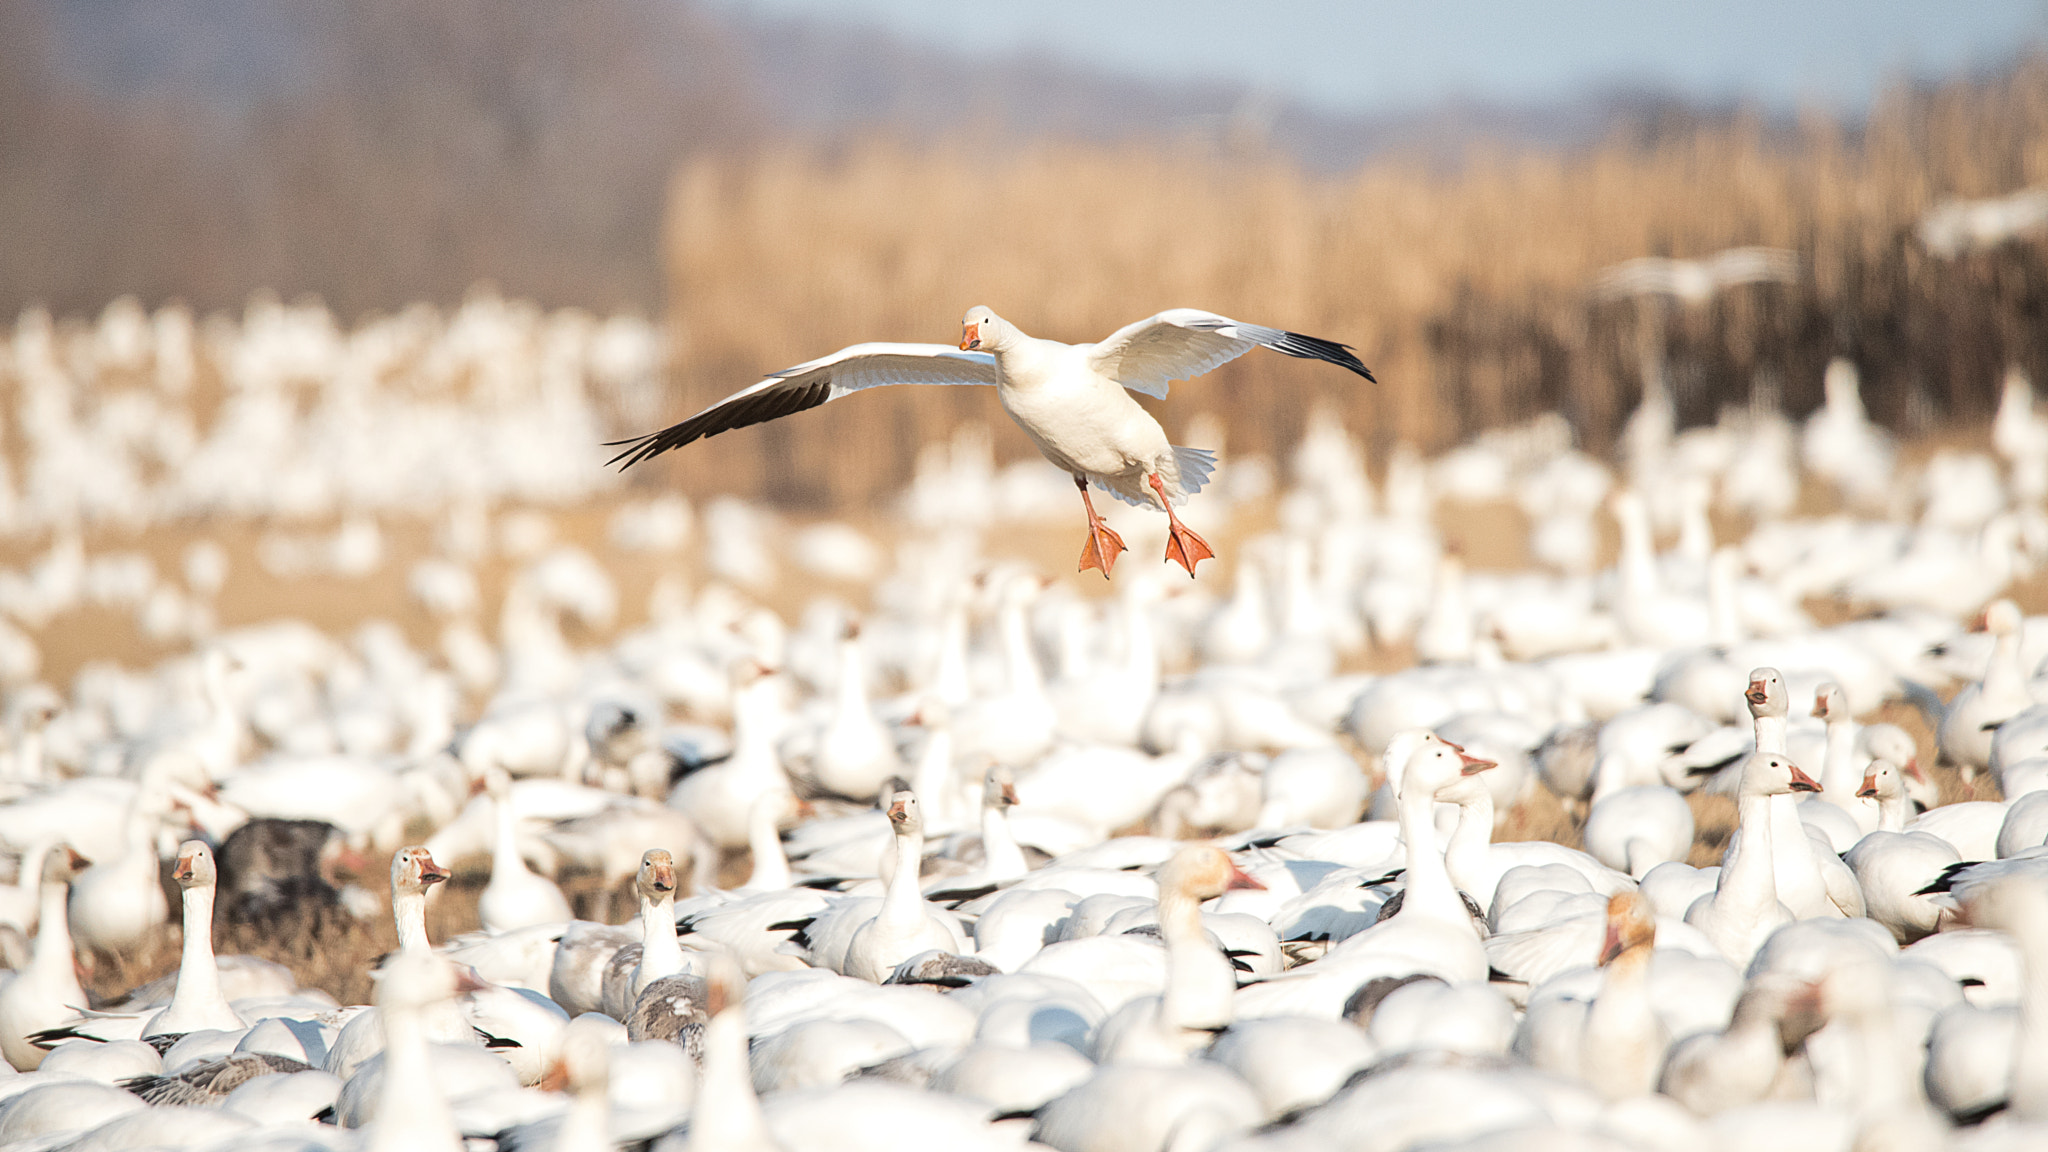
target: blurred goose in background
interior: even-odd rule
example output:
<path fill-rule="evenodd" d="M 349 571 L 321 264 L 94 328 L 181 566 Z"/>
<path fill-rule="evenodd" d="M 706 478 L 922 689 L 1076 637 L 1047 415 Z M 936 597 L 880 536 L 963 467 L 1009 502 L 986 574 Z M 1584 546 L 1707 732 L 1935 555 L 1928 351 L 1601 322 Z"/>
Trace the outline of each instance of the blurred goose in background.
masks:
<path fill-rule="evenodd" d="M 1172 507 L 1204 487 L 1214 466 L 1213 453 L 1169 445 L 1161 427 L 1125 390 L 1163 398 L 1171 381 L 1196 377 L 1257 347 L 1336 364 L 1372 382 L 1372 374 L 1345 345 L 1187 309 L 1170 310 L 1127 326 L 1097 344 L 1069 345 L 1028 336 L 984 306 L 967 312 L 958 351 L 941 345 L 863 344 L 780 372 L 665 430 L 620 443 L 625 467 L 710 435 L 805 410 L 863 388 L 902 383 L 993 385 L 1005 410 L 1054 466 L 1073 475 L 1083 498 L 1089 531 L 1079 570 L 1100 569 L 1107 578 L 1125 544 L 1098 516 L 1087 493 L 1090 484 L 1136 506 L 1156 505 L 1169 517 L 1168 561 L 1182 564 L 1192 577 L 1196 563 L 1214 554 L 1204 540 L 1181 524 Z"/>
<path fill-rule="evenodd" d="M 69 886 L 91 864 L 61 841 L 43 855 L 38 873 L 41 899 L 40 924 L 28 965 L 0 982 L 0 1052 L 15 1069 L 26 1072 L 38 1068 L 48 1053 L 28 1039 L 31 1034 L 61 1025 L 89 1005 L 78 982 L 66 907 Z"/>

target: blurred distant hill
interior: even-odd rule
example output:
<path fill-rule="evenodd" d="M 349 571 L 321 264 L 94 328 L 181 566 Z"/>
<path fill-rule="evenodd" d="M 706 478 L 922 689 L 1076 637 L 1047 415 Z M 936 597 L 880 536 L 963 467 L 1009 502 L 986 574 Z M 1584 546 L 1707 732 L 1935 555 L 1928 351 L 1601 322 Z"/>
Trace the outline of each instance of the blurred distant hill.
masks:
<path fill-rule="evenodd" d="M 964 60 L 855 27 L 714 13 L 672 0 L 0 0 L 0 317 L 37 302 L 65 311 L 94 310 L 117 293 L 232 308 L 257 289 L 317 294 L 346 315 L 422 299 L 451 303 L 480 278 L 547 304 L 655 311 L 663 302 L 658 246 L 664 186 L 678 163 L 697 154 L 742 152 L 795 137 L 823 143 L 880 133 L 908 140 L 1008 141 L 1055 138 L 1290 155 L 1311 171 L 1342 171 L 1389 149 L 1450 161 L 1481 137 L 1550 145 L 1589 144 L 1624 123 L 1651 124 L 1689 116 L 1725 117 L 1726 110 L 1689 110 L 1648 93 L 1612 92 L 1537 110 L 1454 106 L 1387 120 L 1332 118 L 1223 83 L 1146 84 L 1035 56 Z"/>

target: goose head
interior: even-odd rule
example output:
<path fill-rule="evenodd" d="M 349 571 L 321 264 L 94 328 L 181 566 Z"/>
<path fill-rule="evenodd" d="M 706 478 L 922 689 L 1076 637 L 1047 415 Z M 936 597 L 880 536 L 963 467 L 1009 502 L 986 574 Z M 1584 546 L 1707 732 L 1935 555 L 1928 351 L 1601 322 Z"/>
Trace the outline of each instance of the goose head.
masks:
<path fill-rule="evenodd" d="M 1751 796 L 1764 796 L 1800 792 L 1820 792 L 1820 785 L 1783 754 L 1752 754 L 1744 765 L 1740 787 L 1741 794 Z"/>
<path fill-rule="evenodd" d="M 636 879 L 636 889 L 642 898 L 651 901 L 657 901 L 665 897 L 672 897 L 677 887 L 676 871 L 673 856 L 667 849 L 650 849 L 644 853 Z"/>
<path fill-rule="evenodd" d="M 1266 885 L 1241 870 L 1224 850 L 1213 846 L 1198 845 L 1181 849 L 1157 870 L 1155 877 L 1163 894 L 1170 892 L 1200 903 L 1231 890 L 1243 889 L 1264 890 Z"/>
<path fill-rule="evenodd" d="M 983 350 L 994 351 L 1006 343 L 1009 330 L 1008 325 L 990 309 L 985 306 L 977 306 L 970 309 L 963 318 L 963 332 L 959 347 L 963 351 Z"/>
<path fill-rule="evenodd" d="M 2009 636 L 2019 632 L 2023 623 L 2023 616 L 2017 605 L 2010 599 L 2000 599 L 1987 606 L 1982 613 L 1981 622 L 1983 629 L 1995 637 Z"/>
<path fill-rule="evenodd" d="M 1865 725 L 1859 732 L 1859 743 L 1863 751 L 1875 760 L 1885 760 L 1898 767 L 1906 778 L 1925 783 L 1926 776 L 1917 759 L 1918 747 L 1910 734 L 1898 726 L 1887 723 Z"/>
<path fill-rule="evenodd" d="M 77 852 L 67 843 L 58 843 L 47 852 L 44 859 L 41 879 L 44 884 L 68 884 L 92 865 L 91 861 Z"/>
<path fill-rule="evenodd" d="M 1851 718 L 1843 690 L 1837 685 L 1831 682 L 1824 682 L 1817 688 L 1811 714 L 1817 718 L 1828 721 L 1845 721 Z"/>
<path fill-rule="evenodd" d="M 213 887 L 217 879 L 217 870 L 211 849 L 202 841 L 194 839 L 185 841 L 180 845 L 171 876 L 182 889 Z"/>
<path fill-rule="evenodd" d="M 563 1030 L 559 1053 L 538 1086 L 547 1091 L 567 1090 L 579 1096 L 604 1096 L 610 1085 L 610 1029 L 615 1028 L 590 1013 L 570 1022 Z"/>
<path fill-rule="evenodd" d="M 391 868 L 391 885 L 394 894 L 423 892 L 435 884 L 448 880 L 452 874 L 436 862 L 427 847 L 415 845 L 401 848 L 394 855 Z"/>
<path fill-rule="evenodd" d="M 1397 734 L 1389 743 L 1387 755 L 1391 775 L 1398 776 L 1398 793 L 1434 796 L 1460 779 L 1495 767 L 1494 762 L 1467 755 L 1463 748 L 1425 730 L 1416 729 Z"/>
<path fill-rule="evenodd" d="M 1600 966 L 1606 966 L 1626 952 L 1636 948 L 1654 946 L 1656 930 L 1654 915 L 1648 900 L 1635 890 L 1617 892 L 1607 904 L 1605 936 L 1599 961 Z"/>
<path fill-rule="evenodd" d="M 1753 717 L 1787 717 L 1789 709 L 1787 695 L 1782 678 L 1777 669 L 1769 667 L 1759 667 L 1751 671 L 1745 697 L 1749 711 Z"/>
<path fill-rule="evenodd" d="M 983 802 L 985 808 L 1003 810 L 1017 805 L 1019 801 L 1014 785 L 1013 773 L 1009 767 L 999 764 L 990 768 L 985 779 Z"/>
<path fill-rule="evenodd" d="M 431 953 L 411 954 L 399 952 L 371 977 L 378 981 L 376 1000 L 379 1009 L 417 1012 L 431 1005 L 452 999 L 459 994 L 479 991 L 488 987 L 469 966 L 452 963 L 440 955 Z"/>
<path fill-rule="evenodd" d="M 1884 802 L 1901 796 L 1905 790 L 1899 767 L 1882 758 L 1873 760 L 1856 794 L 1859 798 L 1873 798 Z"/>
<path fill-rule="evenodd" d="M 921 835 L 923 831 L 921 814 L 915 794 L 907 790 L 898 790 L 892 796 L 887 812 L 894 834 L 899 837 Z"/>

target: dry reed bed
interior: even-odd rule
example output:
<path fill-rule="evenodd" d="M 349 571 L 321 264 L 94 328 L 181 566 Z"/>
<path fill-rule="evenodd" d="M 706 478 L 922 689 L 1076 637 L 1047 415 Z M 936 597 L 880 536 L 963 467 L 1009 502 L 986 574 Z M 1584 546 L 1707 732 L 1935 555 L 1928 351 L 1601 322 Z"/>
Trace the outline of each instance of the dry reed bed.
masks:
<path fill-rule="evenodd" d="M 1589 446 L 1604 448 L 1637 398 L 1644 341 L 1664 344 L 1683 420 L 1706 421 L 1761 379 L 1796 412 L 1818 403 L 1821 364 L 1843 352 L 1864 362 L 1872 412 L 1909 433 L 1986 412 L 2007 359 L 2048 367 L 2038 320 L 2048 313 L 2048 266 L 2030 242 L 1946 262 L 1924 253 L 1910 234 L 1916 217 L 1943 197 L 1996 195 L 2048 178 L 2048 62 L 2034 60 L 1995 80 L 1892 95 L 1857 134 L 1818 118 L 1788 129 L 1752 120 L 1651 124 L 1585 153 L 1474 155 L 1454 172 L 1393 158 L 1342 178 L 1316 178 L 1279 157 L 1049 144 L 1007 153 L 969 147 L 918 149 L 880 138 L 830 151 L 793 145 L 691 162 L 672 181 L 664 247 L 679 360 L 670 416 L 679 417 L 775 369 L 863 340 L 950 341 L 966 307 L 985 302 L 1037 335 L 1084 341 L 1162 307 L 1191 305 L 1348 341 L 1381 375 L 1379 388 L 1275 356 L 1251 356 L 1180 392 L 1161 412 L 1175 433 L 1204 410 L 1225 419 L 1232 447 L 1269 451 L 1291 442 L 1311 404 L 1331 403 L 1378 449 L 1404 439 L 1439 448 L 1479 429 L 1554 408 L 1568 414 Z M 906 478 L 918 447 L 962 419 L 992 416 L 993 398 L 968 391 L 943 397 L 869 394 L 833 411 L 691 447 L 670 464 L 697 491 L 714 488 L 809 505 L 864 504 Z M 1749 243 L 1795 248 L 1809 272 L 1798 286 L 1736 290 L 1693 310 L 1595 302 L 1587 286 L 1601 267 L 1644 254 L 1694 256 Z M 1029 451 L 1021 436 L 1006 429 L 998 447 L 1007 456 Z"/>

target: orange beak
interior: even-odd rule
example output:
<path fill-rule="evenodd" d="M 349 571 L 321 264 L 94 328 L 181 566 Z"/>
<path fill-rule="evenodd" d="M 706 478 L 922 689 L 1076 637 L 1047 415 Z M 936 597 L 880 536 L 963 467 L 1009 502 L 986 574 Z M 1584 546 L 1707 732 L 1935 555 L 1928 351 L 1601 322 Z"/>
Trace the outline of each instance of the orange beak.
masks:
<path fill-rule="evenodd" d="M 980 348 L 980 338 L 978 323 L 964 326 L 962 339 L 959 345 L 960 350 L 974 350 Z"/>
<path fill-rule="evenodd" d="M 68 854 L 69 864 L 73 872 L 82 871 L 91 866 L 92 862 L 73 849 L 67 846 L 66 850 Z"/>
<path fill-rule="evenodd" d="M 1817 792 L 1822 791 L 1820 785 L 1795 765 L 1790 767 L 1791 779 L 1791 790 L 1795 792 Z"/>
<path fill-rule="evenodd" d="M 894 801 L 886 811 L 892 822 L 900 822 L 906 818 L 907 812 L 905 804 L 901 801 Z"/>
<path fill-rule="evenodd" d="M 1860 798 L 1875 798 L 1877 794 L 1875 773 L 1866 775 L 1856 794 Z"/>
<path fill-rule="evenodd" d="M 674 867 L 670 864 L 656 864 L 653 868 L 652 884 L 656 891 L 663 892 L 670 892 L 675 889 L 676 883 Z"/>
<path fill-rule="evenodd" d="M 999 790 L 1005 805 L 1015 806 L 1020 803 L 1013 785 L 1009 783 L 1004 783 Z"/>
<path fill-rule="evenodd" d="M 194 858 L 190 856 L 180 856 L 175 864 L 172 875 L 174 881 L 183 882 L 191 879 L 194 874 Z"/>
<path fill-rule="evenodd" d="M 1266 890 L 1267 886 L 1255 878 L 1246 873 L 1233 863 L 1229 880 L 1226 885 L 1226 890 L 1244 889 L 1249 890 Z"/>
<path fill-rule="evenodd" d="M 1824 719 L 1828 718 L 1828 708 L 1825 696 L 1817 693 L 1811 714 L 1815 717 Z"/>
<path fill-rule="evenodd" d="M 1766 703 L 1768 698 L 1767 690 L 1763 681 L 1750 681 L 1749 689 L 1745 697 L 1753 704 L 1762 705 Z"/>
<path fill-rule="evenodd" d="M 1463 775 L 1473 775 L 1498 766 L 1496 762 L 1469 756 L 1462 747 L 1449 741 L 1443 742 L 1458 754 L 1461 762 L 1461 771 Z"/>
<path fill-rule="evenodd" d="M 1613 961 L 1623 950 L 1620 923 L 1610 917 L 1605 928 L 1605 935 L 1598 963 L 1602 968 Z"/>
<path fill-rule="evenodd" d="M 448 880 L 452 874 L 433 860 L 430 855 L 423 854 L 419 862 L 420 883 L 425 887 Z"/>

